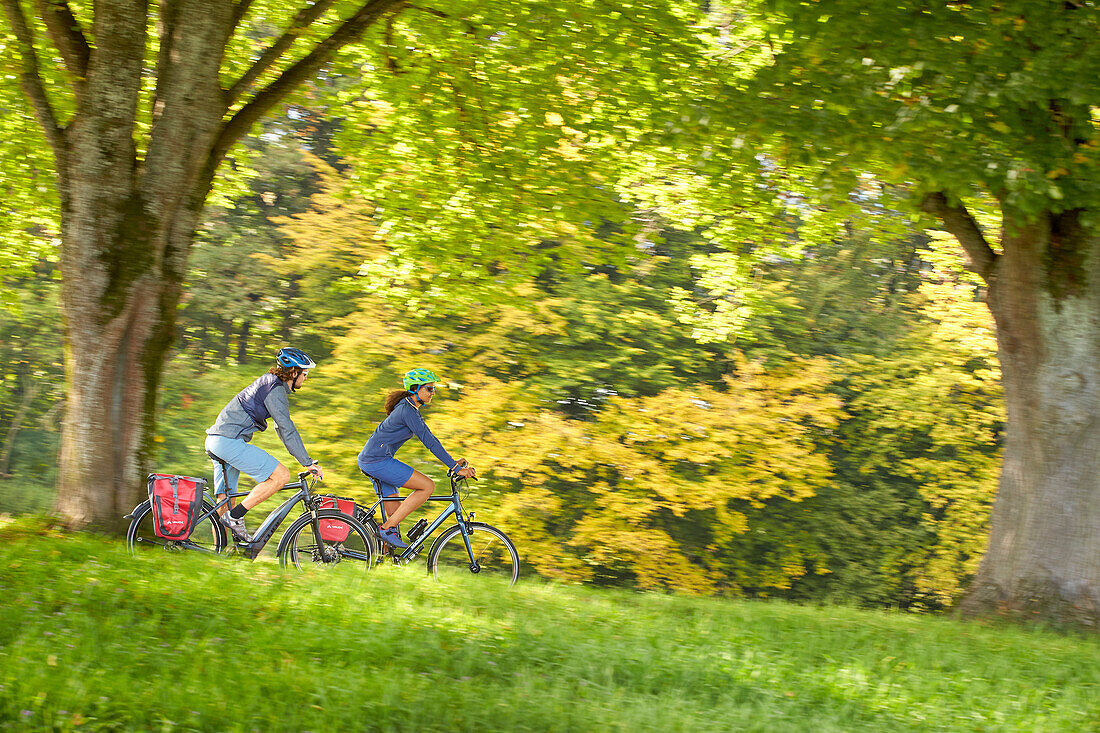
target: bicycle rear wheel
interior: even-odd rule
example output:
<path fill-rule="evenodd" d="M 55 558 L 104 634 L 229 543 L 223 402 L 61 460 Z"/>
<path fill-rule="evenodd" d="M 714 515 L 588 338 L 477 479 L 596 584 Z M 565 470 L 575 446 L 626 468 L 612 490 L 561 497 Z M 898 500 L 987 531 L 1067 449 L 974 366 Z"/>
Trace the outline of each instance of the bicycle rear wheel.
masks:
<path fill-rule="evenodd" d="M 470 547 L 469 552 L 460 529 L 457 524 L 444 531 L 432 546 L 427 562 L 428 570 L 438 578 L 450 576 L 473 575 L 498 579 L 511 585 L 518 579 L 520 567 L 519 555 L 515 546 L 503 532 L 490 525 L 478 522 L 469 522 L 468 526 Z"/>
<path fill-rule="evenodd" d="M 132 514 L 132 520 L 126 534 L 127 548 L 132 553 L 155 551 L 201 551 L 215 554 L 224 549 L 227 543 L 226 530 L 218 520 L 214 508 L 208 501 L 204 500 L 202 514 L 209 515 L 197 522 L 195 528 L 187 540 L 167 540 L 156 535 L 153 526 L 152 508 L 148 501 L 142 503 Z"/>
<path fill-rule="evenodd" d="M 346 537 L 339 541 L 318 539 L 314 531 L 311 514 L 307 512 L 298 517 L 285 532 L 276 551 L 281 565 L 294 567 L 303 571 L 349 572 L 362 573 L 371 569 L 375 560 L 374 539 L 371 531 L 355 518 L 333 509 L 318 510 L 318 518 L 337 519 L 347 525 L 348 532 Z"/>

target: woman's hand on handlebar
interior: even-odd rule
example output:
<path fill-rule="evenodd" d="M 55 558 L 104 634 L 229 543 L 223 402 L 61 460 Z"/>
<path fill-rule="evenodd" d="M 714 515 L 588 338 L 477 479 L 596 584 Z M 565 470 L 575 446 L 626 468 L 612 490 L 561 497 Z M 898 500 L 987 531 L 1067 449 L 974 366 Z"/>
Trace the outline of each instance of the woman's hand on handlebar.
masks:
<path fill-rule="evenodd" d="M 476 478 L 476 470 L 470 465 L 466 459 L 461 458 L 456 461 L 455 466 L 450 470 L 451 475 L 461 478 Z"/>
<path fill-rule="evenodd" d="M 316 477 L 319 481 L 323 481 L 324 473 L 320 463 L 315 461 L 312 465 L 307 468 L 308 471 Z"/>

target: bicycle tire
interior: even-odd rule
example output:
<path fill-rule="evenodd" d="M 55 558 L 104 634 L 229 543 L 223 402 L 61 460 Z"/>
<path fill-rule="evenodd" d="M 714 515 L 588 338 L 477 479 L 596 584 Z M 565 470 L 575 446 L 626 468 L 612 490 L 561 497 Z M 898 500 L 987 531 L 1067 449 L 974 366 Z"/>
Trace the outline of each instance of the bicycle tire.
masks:
<path fill-rule="evenodd" d="M 134 510 L 126 537 L 127 549 L 133 554 L 149 549 L 167 551 L 201 551 L 218 554 L 227 546 L 227 531 L 217 518 L 212 504 L 204 498 L 202 515 L 210 514 L 198 522 L 187 540 L 167 540 L 157 536 L 153 527 L 152 507 L 149 501 L 145 501 Z"/>
<path fill-rule="evenodd" d="M 371 531 L 355 518 L 334 509 L 323 509 L 318 511 L 318 517 L 340 519 L 350 526 L 348 537 L 342 542 L 322 541 L 319 546 L 313 533 L 311 514 L 307 512 L 299 516 L 286 531 L 280 540 L 276 553 L 283 568 L 290 566 L 302 571 L 315 570 L 332 570 L 342 565 L 347 569 L 362 565 L 362 572 L 369 571 L 375 562 L 374 541 Z"/>
<path fill-rule="evenodd" d="M 467 526 L 470 534 L 470 545 L 479 566 L 475 573 L 460 528 L 457 524 L 444 531 L 433 543 L 427 561 L 428 571 L 438 579 L 444 576 L 462 573 L 504 579 L 511 585 L 519 578 L 520 560 L 518 550 L 504 532 L 490 525 L 479 522 L 469 522 Z"/>

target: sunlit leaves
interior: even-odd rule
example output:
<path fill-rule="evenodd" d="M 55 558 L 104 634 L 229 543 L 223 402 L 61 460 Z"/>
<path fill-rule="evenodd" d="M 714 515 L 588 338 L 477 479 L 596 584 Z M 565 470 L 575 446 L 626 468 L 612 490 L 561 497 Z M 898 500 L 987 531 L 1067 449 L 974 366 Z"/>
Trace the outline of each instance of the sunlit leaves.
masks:
<path fill-rule="evenodd" d="M 504 514 L 517 536 L 545 546 L 551 534 L 564 541 L 554 556 L 532 558 L 537 567 L 556 566 L 564 551 L 570 577 L 595 580 L 628 579 L 642 587 L 712 592 L 728 583 L 721 568 L 697 554 L 706 550 L 684 537 L 698 531 L 718 547 L 747 530 L 744 509 L 775 497 L 795 502 L 827 487 L 830 470 L 825 457 L 814 452 L 815 435 L 836 423 L 838 403 L 822 391 L 829 378 L 822 363 L 802 362 L 772 372 L 742 361 L 736 374 L 725 381 L 723 388 L 670 389 L 648 398 L 611 398 L 588 422 L 570 420 L 532 398 L 523 386 L 482 379 L 465 385 L 462 398 L 431 418 L 438 432 L 480 459 L 494 482 L 514 482 L 518 495 L 507 494 L 493 516 Z M 531 512 L 529 491 L 545 497 L 546 504 Z"/>
<path fill-rule="evenodd" d="M 851 365 L 852 409 L 867 440 L 857 446 L 863 457 L 861 470 L 870 473 L 886 473 L 910 479 L 927 505 L 920 520 L 934 540 L 921 548 L 919 558 L 909 559 L 917 565 L 916 592 L 928 603 L 949 604 L 960 596 L 965 580 L 975 572 L 987 540 L 989 518 L 1000 466 L 1001 432 L 1005 418 L 992 319 L 985 305 L 975 299 L 976 279 L 952 259 L 954 243 L 944 236 L 932 250 L 937 269 L 929 271 L 919 293 L 925 300 L 920 313 L 925 321 L 899 342 L 893 354 L 885 358 L 853 358 Z"/>
<path fill-rule="evenodd" d="M 343 144 L 355 149 L 361 193 L 380 203 L 380 223 L 392 245 L 430 257 L 446 257 L 468 250 L 481 262 L 508 259 L 507 270 L 529 272 L 555 260 L 564 264 L 607 258 L 609 246 L 625 241 L 633 226 L 616 200 L 617 166 L 626 161 L 641 135 L 671 119 L 696 73 L 689 68 L 700 44 L 683 26 L 684 7 L 655 4 L 630 8 L 596 5 L 494 2 L 448 2 L 429 11 L 412 7 L 387 27 L 385 42 L 369 64 L 357 68 L 363 83 L 342 93 L 346 103 L 370 109 L 371 115 L 344 128 Z M 554 251 L 539 247 L 549 239 L 558 243 Z M 491 273 L 474 269 L 471 274 L 484 278 Z"/>
<path fill-rule="evenodd" d="M 18 88 L 9 83 L 0 84 L 0 106 L 5 112 L 6 133 L 0 139 L 0 189 L 3 193 L 3 202 L 0 206 L 0 298 L 5 305 L 15 306 L 14 293 L 10 290 L 13 280 L 28 275 L 33 264 L 42 259 L 56 260 L 60 229 L 57 188 L 52 173 L 54 160 L 45 147 L 43 137 Z M 3 73 L 14 74 L 20 73 L 11 63 L 11 47 L 0 49 Z"/>
<path fill-rule="evenodd" d="M 1095 205 L 1100 189 L 1095 144 L 1097 129 L 1089 110 L 1100 98 L 1095 55 L 1088 50 L 1100 24 L 1100 12 L 1089 3 L 1046 4 L 1020 0 L 1008 3 L 977 2 L 916 6 L 902 4 L 874 6 L 839 0 L 813 3 L 767 3 L 779 12 L 770 20 L 785 31 L 789 40 L 776 55 L 774 65 L 759 75 L 753 87 L 758 100 L 749 107 L 787 140 L 802 136 L 817 155 L 919 183 L 922 188 L 966 196 L 975 186 L 996 194 L 1002 203 L 1024 212 Z"/>

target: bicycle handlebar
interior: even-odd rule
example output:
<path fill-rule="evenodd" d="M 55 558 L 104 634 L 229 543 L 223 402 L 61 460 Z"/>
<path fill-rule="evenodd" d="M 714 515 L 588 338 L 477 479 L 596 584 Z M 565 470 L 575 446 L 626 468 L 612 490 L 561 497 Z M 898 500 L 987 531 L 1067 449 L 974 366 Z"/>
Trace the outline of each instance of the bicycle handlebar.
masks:
<path fill-rule="evenodd" d="M 464 459 L 459 459 L 453 467 L 448 470 L 447 475 L 453 482 L 470 478 L 477 480 L 477 476 L 467 477 L 462 477 L 458 475 L 458 471 L 469 466 L 469 462 Z"/>

